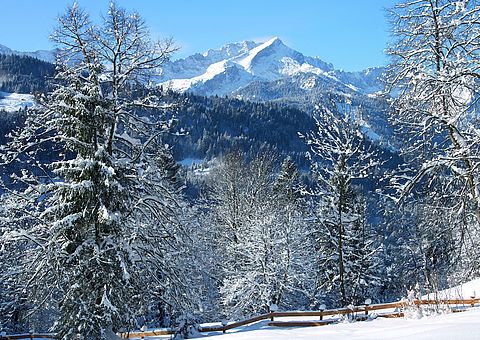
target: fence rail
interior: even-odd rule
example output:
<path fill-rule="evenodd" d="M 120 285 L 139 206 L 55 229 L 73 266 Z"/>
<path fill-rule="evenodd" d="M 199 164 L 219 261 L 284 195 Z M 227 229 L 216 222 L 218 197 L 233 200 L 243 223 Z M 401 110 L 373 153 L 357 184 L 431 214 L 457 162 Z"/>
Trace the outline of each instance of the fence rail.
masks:
<path fill-rule="evenodd" d="M 357 314 L 357 319 L 361 321 L 367 319 L 366 315 L 371 311 L 376 311 L 390 309 L 397 309 L 396 311 L 379 314 L 378 317 L 393 318 L 404 316 L 403 309 L 410 306 L 433 305 L 457 305 L 472 307 L 480 303 L 480 298 L 472 298 L 470 299 L 455 299 L 433 300 L 427 299 L 408 301 L 402 301 L 389 303 L 368 305 L 354 306 L 351 308 L 342 308 L 313 311 L 287 311 L 266 313 L 258 316 L 232 323 L 200 327 L 199 332 L 223 332 L 246 325 L 270 319 L 269 326 L 283 327 L 320 326 L 339 322 L 335 319 L 322 320 L 324 316 L 345 315 L 363 313 L 363 317 Z M 140 331 L 124 333 L 119 334 L 121 338 L 128 339 L 143 339 L 146 337 L 175 334 L 175 329 L 163 329 L 165 330 L 147 331 Z M 8 340 L 31 339 L 43 338 L 54 339 L 56 334 L 17 334 L 13 335 L 0 335 L 0 340 Z M 274 319 L 280 317 L 319 317 L 319 320 L 297 321 L 275 321 Z M 452 310 L 455 312 L 461 310 Z"/>
<path fill-rule="evenodd" d="M 55 338 L 55 334 L 47 333 L 38 334 L 30 333 L 23 333 L 25 334 L 5 335 L 6 336 L 0 335 L 0 340 L 7 340 L 28 339 L 36 339 L 40 338 L 49 339 L 53 339 Z"/>

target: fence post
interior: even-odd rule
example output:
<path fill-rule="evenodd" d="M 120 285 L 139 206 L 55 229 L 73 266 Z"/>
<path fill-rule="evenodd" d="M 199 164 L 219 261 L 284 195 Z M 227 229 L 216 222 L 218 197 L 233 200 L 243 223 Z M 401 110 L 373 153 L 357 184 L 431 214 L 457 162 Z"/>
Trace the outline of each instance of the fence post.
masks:
<path fill-rule="evenodd" d="M 278 312 L 278 306 L 276 304 L 272 303 L 269 306 L 269 312 L 271 321 L 274 321 L 274 314 L 277 310 Z"/>
<path fill-rule="evenodd" d="M 326 305 L 325 304 L 321 304 L 319 307 L 320 313 L 320 320 L 323 320 L 323 312 L 326 308 Z"/>
<path fill-rule="evenodd" d="M 368 308 L 371 303 L 372 302 L 370 298 L 367 298 L 365 301 L 365 315 L 368 315 Z"/>
<path fill-rule="evenodd" d="M 221 323 L 223 327 L 223 330 L 222 328 L 223 333 L 226 333 L 226 326 L 228 325 L 228 321 L 226 319 L 222 319 Z"/>
<path fill-rule="evenodd" d="M 147 329 L 146 325 L 143 325 L 140 329 L 141 332 L 140 337 L 142 339 L 146 338 L 145 337 L 145 333 Z"/>

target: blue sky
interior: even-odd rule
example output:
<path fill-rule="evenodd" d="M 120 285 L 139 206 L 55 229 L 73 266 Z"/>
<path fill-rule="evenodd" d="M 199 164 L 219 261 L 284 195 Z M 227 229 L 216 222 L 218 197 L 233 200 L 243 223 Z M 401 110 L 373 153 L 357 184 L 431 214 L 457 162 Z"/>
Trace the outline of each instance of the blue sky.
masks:
<path fill-rule="evenodd" d="M 173 37 L 181 49 L 175 57 L 182 57 L 211 48 L 217 48 L 229 42 L 248 40 L 265 40 L 270 37 L 279 36 L 284 43 L 308 56 L 318 56 L 324 61 L 333 63 L 335 67 L 347 70 L 359 70 L 372 66 L 386 65 L 387 59 L 383 52 L 389 40 L 388 25 L 385 9 L 394 6 L 395 0 L 205 0 L 118 0 L 117 3 L 123 7 L 136 10 L 144 17 L 154 37 Z M 56 19 L 73 0 L 0 0 L 0 43 L 16 50 L 27 51 L 53 48 L 48 38 L 54 26 Z M 94 20 L 107 11 L 109 0 L 78 0 L 79 5 L 88 10 Z"/>

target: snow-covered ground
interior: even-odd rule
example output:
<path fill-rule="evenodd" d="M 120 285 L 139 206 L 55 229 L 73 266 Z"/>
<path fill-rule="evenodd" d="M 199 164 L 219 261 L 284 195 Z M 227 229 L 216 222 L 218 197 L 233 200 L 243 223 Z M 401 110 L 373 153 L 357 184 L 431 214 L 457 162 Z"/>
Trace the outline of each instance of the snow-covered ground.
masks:
<path fill-rule="evenodd" d="M 455 313 L 435 314 L 418 318 L 418 313 L 405 313 L 409 315 L 415 315 L 415 317 L 395 318 L 390 319 L 384 318 L 378 318 L 363 322 L 347 322 L 315 327 L 300 327 L 282 328 L 267 325 L 271 321 L 267 320 L 229 330 L 224 335 L 220 332 L 203 333 L 198 335 L 197 338 L 209 338 L 221 340 L 244 340 L 249 339 L 262 340 L 317 339 L 340 340 L 378 340 L 382 339 L 395 340 L 448 340 L 452 339 L 473 340 L 480 339 L 480 307 L 474 307 L 463 312 Z M 441 299 L 469 299 L 473 296 L 480 297 L 480 278 L 440 292 L 436 296 Z M 291 317 L 287 318 L 275 318 L 275 321 L 297 321 L 318 320 L 318 317 Z M 169 336 L 146 337 L 146 339 L 156 340 L 171 339 L 170 335 Z M 434 299 L 434 295 L 424 295 L 423 299 L 427 298 Z M 207 326 L 221 325 L 218 323 Z"/>
<path fill-rule="evenodd" d="M 446 289 L 435 294 L 434 293 L 423 296 L 422 298 L 431 299 L 469 299 L 473 297 L 480 298 L 480 279 L 476 279 L 463 284 L 452 288 Z"/>
<path fill-rule="evenodd" d="M 22 94 L 12 93 L 0 92 L 0 111 L 14 112 L 26 108 L 31 108 L 35 106 L 34 96 L 30 94 Z"/>
<path fill-rule="evenodd" d="M 391 319 L 379 318 L 372 321 L 335 324 L 315 327 L 301 327 L 283 328 L 268 326 L 268 320 L 230 330 L 225 334 L 217 332 L 198 335 L 198 338 L 210 338 L 221 340 L 244 340 L 248 339 L 263 340 L 317 339 L 340 340 L 347 340 L 351 339 L 360 340 L 399 340 L 403 339 L 414 340 L 441 340 L 460 339 L 471 340 L 480 339 L 480 310 L 478 307 L 464 312 L 436 315 L 417 319 L 401 318 Z M 145 339 L 170 339 L 166 337 L 148 337 Z M 281 320 L 290 320 L 293 318 L 281 318 Z"/>
<path fill-rule="evenodd" d="M 422 340 L 433 339 L 437 340 L 458 339 L 480 339 L 480 309 L 473 309 L 466 312 L 433 316 L 420 319 L 377 319 L 372 321 L 336 324 L 318 327 L 276 328 L 268 326 L 266 321 L 235 330 L 231 330 L 224 334 L 216 333 L 215 339 L 234 340 L 254 339 L 259 340 L 313 339 L 344 340 L 348 339 L 365 340 L 386 339 L 393 340 L 397 339 Z"/>
<path fill-rule="evenodd" d="M 202 163 L 203 161 L 203 159 L 197 158 L 186 158 L 179 161 L 177 162 L 183 167 L 193 167 L 191 166 L 195 164 L 197 165 Z"/>
<path fill-rule="evenodd" d="M 227 331 L 227 333 L 215 332 L 208 334 L 200 334 L 197 338 L 209 338 L 221 340 L 244 340 L 248 339 L 263 340 L 317 339 L 340 340 L 387 340 L 448 340 L 452 339 L 473 340 L 480 340 L 480 309 L 479 307 L 460 313 L 438 315 L 416 319 L 401 318 L 395 319 L 385 319 L 381 318 L 364 322 L 344 323 L 315 327 L 280 328 L 268 326 L 269 320 Z M 158 337 L 145 337 L 149 340 L 171 339 L 170 335 Z"/>
<path fill-rule="evenodd" d="M 236 340 L 254 339 L 259 340 L 316 339 L 343 340 L 349 339 L 364 340 L 386 339 L 393 340 L 398 339 L 421 340 L 480 339 L 480 307 L 476 307 L 464 312 L 443 314 L 426 316 L 422 318 L 401 318 L 391 319 L 379 318 L 364 322 L 342 323 L 316 327 L 304 327 L 282 328 L 268 326 L 268 320 L 230 330 L 225 334 L 218 332 L 213 332 L 209 334 L 200 334 L 199 338 L 214 336 L 215 339 Z M 473 296 L 480 297 L 480 278 L 435 294 L 424 295 L 422 298 L 438 299 L 469 299 Z M 299 320 L 317 320 L 317 318 L 301 317 L 303 318 L 276 318 L 280 321 Z M 157 337 L 152 339 L 165 339 L 168 337 Z"/>
<path fill-rule="evenodd" d="M 207 175 L 210 173 L 211 169 L 210 165 L 206 164 L 204 164 L 204 160 L 203 159 L 195 158 L 186 158 L 177 162 L 182 166 L 182 167 L 187 168 L 195 167 L 195 170 L 193 172 L 194 175 L 199 176 Z"/>

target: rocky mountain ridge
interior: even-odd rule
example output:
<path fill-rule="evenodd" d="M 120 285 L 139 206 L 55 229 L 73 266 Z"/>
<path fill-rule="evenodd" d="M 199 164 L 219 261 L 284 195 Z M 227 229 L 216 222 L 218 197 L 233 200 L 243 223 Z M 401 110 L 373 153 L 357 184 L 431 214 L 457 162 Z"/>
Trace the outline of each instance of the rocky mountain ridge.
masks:
<path fill-rule="evenodd" d="M 327 86 L 343 93 L 355 93 L 368 95 L 385 89 L 381 78 L 386 69 L 379 67 L 357 72 L 348 72 L 335 69 L 333 65 L 323 61 L 317 57 L 309 57 L 285 45 L 280 38 L 276 37 L 262 43 L 250 41 L 228 44 L 218 49 L 195 54 L 186 58 L 169 62 L 163 66 L 156 78 L 156 82 L 163 86 L 179 92 L 190 92 L 202 95 L 235 95 L 243 99 L 271 100 L 271 98 L 263 98 L 249 89 L 267 84 L 274 86 L 283 83 L 294 91 L 303 90 L 309 92 Z"/>

